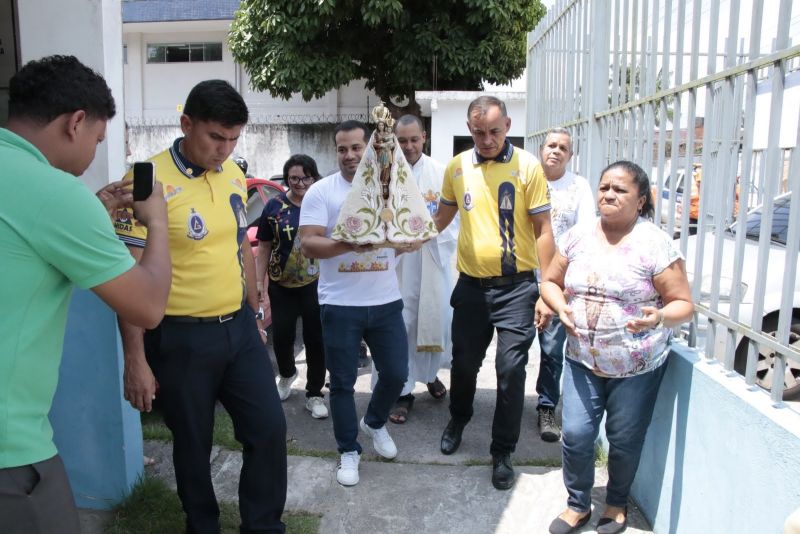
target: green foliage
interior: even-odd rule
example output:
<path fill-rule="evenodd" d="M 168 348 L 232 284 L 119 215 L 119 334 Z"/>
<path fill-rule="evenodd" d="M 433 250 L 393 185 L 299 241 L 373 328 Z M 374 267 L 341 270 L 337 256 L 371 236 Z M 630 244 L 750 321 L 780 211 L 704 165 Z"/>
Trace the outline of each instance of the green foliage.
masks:
<path fill-rule="evenodd" d="M 113 510 L 113 516 L 105 529 L 106 534 L 158 534 L 185 531 L 185 518 L 177 494 L 168 488 L 165 482 L 159 479 L 146 477 L 137 484 L 130 495 Z M 320 517 L 313 514 L 301 512 L 285 512 L 282 519 L 286 525 L 286 532 L 290 534 L 315 534 L 319 531 Z M 238 527 L 240 522 L 237 504 L 222 502 L 220 506 L 220 515 L 221 529 L 224 534 L 232 534 L 239 531 Z"/>
<path fill-rule="evenodd" d="M 273 96 L 287 99 L 298 91 L 305 100 L 323 96 L 326 92 L 360 78 L 387 103 L 390 96 L 413 99 L 415 90 L 434 89 L 433 65 L 436 64 L 436 88 L 440 90 L 479 90 L 482 80 L 499 84 L 507 83 L 521 75 L 525 67 L 527 34 L 547 11 L 539 0 L 347 0 L 243 0 L 231 27 L 229 42 L 234 58 L 248 71 L 253 89 L 268 91 Z"/>

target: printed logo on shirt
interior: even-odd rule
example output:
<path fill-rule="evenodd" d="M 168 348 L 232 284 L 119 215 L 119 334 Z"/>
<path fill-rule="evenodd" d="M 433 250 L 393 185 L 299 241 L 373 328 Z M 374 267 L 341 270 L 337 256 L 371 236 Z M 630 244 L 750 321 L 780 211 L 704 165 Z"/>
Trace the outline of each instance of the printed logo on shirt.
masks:
<path fill-rule="evenodd" d="M 234 215 L 237 221 L 237 244 L 241 245 L 246 236 L 247 228 L 247 224 L 246 209 L 240 196 L 236 194 L 231 194 L 229 198 L 230 204 Z"/>
<path fill-rule="evenodd" d="M 132 231 L 132 218 L 130 212 L 126 209 L 122 208 L 115 211 L 114 225 L 115 229 L 128 232 Z"/>
<path fill-rule="evenodd" d="M 389 271 L 389 261 L 385 251 L 379 253 L 377 256 L 373 253 L 356 254 L 357 258 L 349 264 L 341 262 L 338 267 L 338 272 L 343 273 L 349 272 L 353 273 L 366 272 Z"/>
<path fill-rule="evenodd" d="M 236 187 L 241 191 L 246 193 L 246 188 L 242 180 L 238 178 L 234 179 L 229 182 Z"/>
<path fill-rule="evenodd" d="M 433 215 L 437 212 L 438 208 L 439 193 L 430 189 L 422 195 L 430 214 Z"/>
<path fill-rule="evenodd" d="M 517 273 L 516 258 L 515 229 L 514 213 L 515 197 L 515 188 L 513 183 L 509 182 L 503 182 L 498 189 L 499 198 L 498 201 L 498 219 L 502 250 L 501 263 L 501 271 L 503 276 L 511 275 Z"/>
<path fill-rule="evenodd" d="M 203 217 L 192 208 L 191 209 L 188 219 L 188 231 L 187 236 L 192 239 L 197 240 L 203 239 L 208 233 L 207 227 Z"/>
<path fill-rule="evenodd" d="M 474 207 L 472 195 L 471 195 L 470 191 L 466 191 L 463 196 L 463 206 L 466 211 L 469 211 Z"/>
<path fill-rule="evenodd" d="M 166 188 L 165 194 L 164 196 L 165 200 L 169 200 L 183 191 L 182 187 L 175 187 L 171 185 L 167 185 Z"/>

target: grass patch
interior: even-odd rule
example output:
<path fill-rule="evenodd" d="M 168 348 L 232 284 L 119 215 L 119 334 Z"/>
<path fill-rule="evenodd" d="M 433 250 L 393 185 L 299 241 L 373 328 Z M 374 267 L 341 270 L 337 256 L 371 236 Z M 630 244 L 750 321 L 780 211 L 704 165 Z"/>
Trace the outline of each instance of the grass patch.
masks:
<path fill-rule="evenodd" d="M 600 443 L 597 443 L 595 447 L 595 467 L 608 467 L 608 454 L 606 450 L 602 447 Z"/>
<path fill-rule="evenodd" d="M 522 459 L 517 460 L 512 457 L 512 463 L 516 466 L 525 466 L 548 467 L 559 468 L 563 466 L 560 458 L 544 458 Z M 492 466 L 492 460 L 480 459 L 471 459 L 464 462 L 463 465 L 468 466 Z"/>
<path fill-rule="evenodd" d="M 220 409 L 216 411 L 212 443 L 225 449 L 241 451 L 243 446 L 235 439 L 232 420 L 226 410 Z M 161 414 L 155 411 L 141 414 L 141 422 L 144 439 L 167 442 L 173 442 L 171 433 L 163 421 Z M 287 454 L 294 456 L 304 456 L 331 459 L 338 459 L 339 455 L 336 450 L 327 450 L 323 451 L 310 449 L 301 449 L 295 438 L 288 438 L 287 443 Z"/>
<path fill-rule="evenodd" d="M 178 496 L 162 480 L 146 477 L 137 484 L 130 495 L 113 510 L 113 516 L 104 531 L 108 534 L 164 534 L 185 532 L 185 520 Z M 319 533 L 320 516 L 309 513 L 287 512 L 282 515 L 287 528 L 286 532 L 292 534 L 315 534 Z M 225 534 L 233 534 L 238 533 L 240 519 L 237 505 L 233 503 L 220 503 L 220 513 L 221 531 Z"/>
<path fill-rule="evenodd" d="M 292 456 L 303 456 L 330 459 L 338 459 L 340 455 L 336 450 L 324 450 L 324 451 L 312 449 L 302 449 L 298 446 L 297 439 L 293 438 L 287 438 L 287 455 Z"/>
<path fill-rule="evenodd" d="M 212 442 L 216 445 L 232 450 L 242 451 L 242 445 L 235 439 L 232 420 L 226 410 L 220 409 L 215 412 L 215 418 Z M 171 433 L 163 421 L 162 415 L 155 411 L 141 414 L 141 422 L 144 440 L 152 440 L 172 442 L 172 437 Z"/>

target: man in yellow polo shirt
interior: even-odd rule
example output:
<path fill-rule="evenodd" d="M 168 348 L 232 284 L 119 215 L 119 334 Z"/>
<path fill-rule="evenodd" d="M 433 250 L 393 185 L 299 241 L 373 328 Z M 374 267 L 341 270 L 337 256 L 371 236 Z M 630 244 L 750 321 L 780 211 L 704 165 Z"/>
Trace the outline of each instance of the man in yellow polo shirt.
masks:
<path fill-rule="evenodd" d="M 187 532 L 219 532 L 219 511 L 211 481 L 209 461 L 216 401 L 220 400 L 233 419 L 237 439 L 243 444 L 243 464 L 239 487 L 241 532 L 283 532 L 282 514 L 286 493 L 286 426 L 267 352 L 259 332 L 264 313 L 258 307 L 254 261 L 246 234 L 246 184 L 242 170 L 229 158 L 248 119 L 248 109 L 238 92 L 224 80 L 210 80 L 199 83 L 190 91 L 180 120 L 184 137 L 178 138 L 170 148 L 152 158 L 167 201 L 169 242 L 172 259 L 173 281 L 164 319 L 156 329 L 145 331 L 120 321 L 125 355 L 125 396 L 137 410 L 149 411 L 156 394 L 160 399 L 160 408 L 174 439 L 173 456 L 178 491 L 187 519 Z M 128 213 L 119 213 L 115 224 L 118 234 L 136 258 L 148 235 Z"/>
<path fill-rule="evenodd" d="M 441 450 L 443 454 L 453 454 L 460 445 L 463 429 L 472 416 L 477 374 L 496 328 L 498 336 L 496 360 L 497 398 L 490 451 L 493 458 L 492 484 L 498 489 L 510 489 L 514 482 L 514 473 L 510 458 L 519 437 L 528 354 L 538 326 L 543 327 L 552 314 L 540 300 L 534 269 L 546 269 L 555 251 L 550 222 L 550 206 L 546 180 L 536 157 L 526 151 L 513 147 L 506 138 L 511 122 L 504 103 L 495 97 L 481 96 L 469 104 L 467 125 L 475 143 L 475 148 L 457 155 L 446 168 L 439 208 L 434 218 L 440 233 L 459 212 L 461 223 L 458 244 L 457 270 L 461 273 L 451 298 L 453 309 L 452 334 L 453 338 L 450 407 L 451 419 L 442 435 Z"/>

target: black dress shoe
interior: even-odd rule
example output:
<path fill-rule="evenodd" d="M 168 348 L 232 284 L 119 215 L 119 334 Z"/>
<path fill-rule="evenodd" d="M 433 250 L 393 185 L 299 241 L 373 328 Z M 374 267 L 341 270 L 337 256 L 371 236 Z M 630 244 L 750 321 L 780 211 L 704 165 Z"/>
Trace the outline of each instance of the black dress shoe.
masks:
<path fill-rule="evenodd" d="M 513 486 L 515 478 L 515 474 L 510 457 L 509 453 L 493 455 L 493 464 L 492 483 L 495 488 L 499 490 L 508 490 Z"/>
<path fill-rule="evenodd" d="M 573 526 L 568 523 L 559 517 L 556 517 L 551 523 L 549 529 L 550 534 L 569 534 L 579 529 L 588 523 L 591 517 L 591 512 L 589 512 L 584 516 Z"/>
<path fill-rule="evenodd" d="M 612 519 L 607 517 L 603 517 L 598 521 L 596 531 L 599 534 L 613 534 L 621 532 L 625 530 L 627 526 L 627 513 L 626 516 L 622 523 L 620 523 Z"/>
<path fill-rule="evenodd" d="M 448 424 L 443 433 L 441 439 L 440 449 L 443 454 L 448 455 L 453 454 L 459 447 L 462 439 L 462 435 L 465 424 L 452 419 L 451 419 Z"/>

